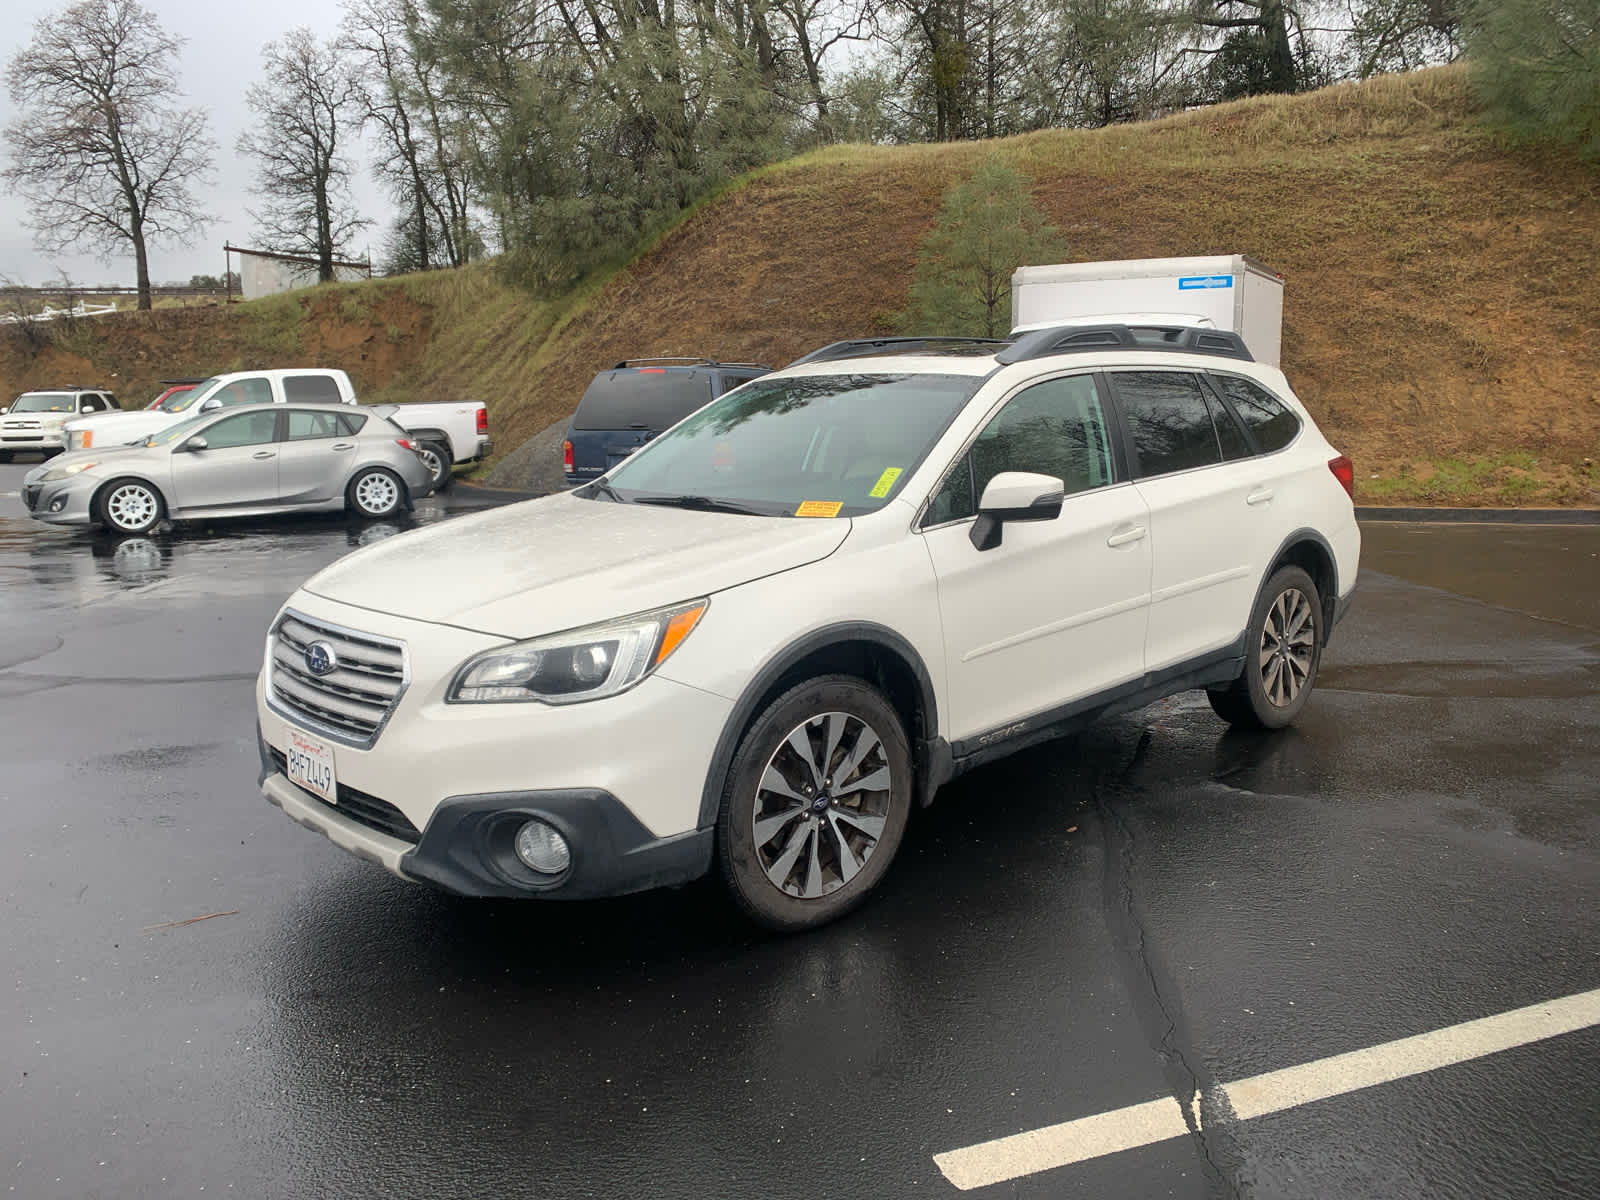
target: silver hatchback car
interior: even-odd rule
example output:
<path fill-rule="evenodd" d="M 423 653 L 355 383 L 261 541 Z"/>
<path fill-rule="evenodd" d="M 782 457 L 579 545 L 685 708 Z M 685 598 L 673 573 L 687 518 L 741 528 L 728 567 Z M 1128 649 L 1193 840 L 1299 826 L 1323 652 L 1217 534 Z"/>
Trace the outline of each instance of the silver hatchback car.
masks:
<path fill-rule="evenodd" d="M 163 521 L 294 512 L 347 510 L 362 517 L 381 518 L 395 514 L 432 489 L 432 477 L 403 429 L 372 411 L 350 406 L 269 404 L 226 408 L 170 426 L 133 445 L 68 452 L 31 471 L 23 481 L 22 500 L 33 518 L 53 524 L 101 524 L 119 533 L 144 533 Z"/>

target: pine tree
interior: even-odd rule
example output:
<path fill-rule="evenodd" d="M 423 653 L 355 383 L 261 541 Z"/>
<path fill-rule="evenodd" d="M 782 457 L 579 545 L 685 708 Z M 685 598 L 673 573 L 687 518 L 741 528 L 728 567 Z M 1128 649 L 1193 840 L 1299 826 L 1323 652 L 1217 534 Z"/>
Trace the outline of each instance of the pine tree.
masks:
<path fill-rule="evenodd" d="M 1011 277 L 1019 265 L 1059 261 L 1064 257 L 1063 241 L 1032 202 L 1027 178 L 992 157 L 969 179 L 947 190 L 933 229 L 921 241 L 911 292 L 911 303 L 904 326 L 920 334 L 1002 336 L 1009 330 Z"/>
<path fill-rule="evenodd" d="M 1518 135 L 1533 139 L 1551 138 L 1576 144 L 1587 157 L 1600 157 L 1600 7 L 1592 0 L 1477 0 L 1466 20 L 1468 53 L 1474 86 L 1493 116 Z"/>

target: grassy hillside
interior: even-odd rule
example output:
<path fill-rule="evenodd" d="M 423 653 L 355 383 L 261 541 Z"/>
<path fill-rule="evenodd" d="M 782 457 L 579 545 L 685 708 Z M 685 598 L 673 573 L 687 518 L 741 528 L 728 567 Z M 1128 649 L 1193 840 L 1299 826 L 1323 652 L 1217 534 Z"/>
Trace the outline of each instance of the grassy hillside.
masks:
<path fill-rule="evenodd" d="M 1037 202 L 1064 233 L 1073 260 L 1247 252 L 1286 275 L 1284 368 L 1331 438 L 1357 459 L 1364 502 L 1600 505 L 1600 388 L 1587 353 L 1600 328 L 1600 176 L 1563 151 L 1507 151 L 1475 121 L 1461 69 L 1448 68 L 1342 86 L 1307 96 L 1250 100 L 1145 125 L 1088 132 L 1050 131 L 993 143 L 895 148 L 835 147 L 765 170 L 693 214 L 628 269 L 585 294 L 542 305 L 500 283 L 492 267 L 315 290 L 218 311 L 143 314 L 60 331 L 56 344 L 34 355 L 15 334 L 0 350 L 0 390 L 72 376 L 142 396 L 160 375 L 313 362 L 349 368 L 369 398 L 400 400 L 460 394 L 489 401 L 502 452 L 568 413 L 594 371 L 625 356 L 695 354 L 779 364 L 835 338 L 890 331 L 907 295 L 917 240 L 931 224 L 944 189 L 994 152 L 1032 176 Z"/>

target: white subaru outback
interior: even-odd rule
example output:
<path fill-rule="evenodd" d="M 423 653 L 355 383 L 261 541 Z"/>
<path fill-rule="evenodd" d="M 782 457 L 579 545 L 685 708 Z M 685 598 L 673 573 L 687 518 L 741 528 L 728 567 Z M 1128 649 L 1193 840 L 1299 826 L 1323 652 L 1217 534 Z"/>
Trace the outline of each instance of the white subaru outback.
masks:
<path fill-rule="evenodd" d="M 293 818 L 395 874 L 469 896 L 594 897 L 683 882 L 719 866 L 737 902 L 760 923 L 791 931 L 829 920 L 856 906 L 886 873 L 914 809 L 960 772 L 1104 715 L 1201 687 L 1225 721 L 1273 729 L 1292 721 L 1309 699 L 1325 643 L 1352 596 L 1359 552 L 1350 463 L 1325 441 L 1279 371 L 1253 362 L 1238 336 L 1206 328 L 1081 326 L 1031 331 L 1008 342 L 922 338 L 836 344 L 724 395 L 585 487 L 389 539 L 329 566 L 292 596 L 271 627 L 258 686 L 262 792 Z"/>

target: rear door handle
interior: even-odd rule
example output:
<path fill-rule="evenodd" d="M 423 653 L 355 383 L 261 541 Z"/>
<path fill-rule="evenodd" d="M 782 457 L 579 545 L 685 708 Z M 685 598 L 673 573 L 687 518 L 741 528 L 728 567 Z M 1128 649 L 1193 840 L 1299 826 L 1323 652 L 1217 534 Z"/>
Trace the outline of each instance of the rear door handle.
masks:
<path fill-rule="evenodd" d="M 1248 494 L 1246 498 L 1246 503 L 1253 506 L 1268 502 L 1274 497 L 1273 488 L 1262 486 Z"/>
<path fill-rule="evenodd" d="M 354 443 L 336 443 L 331 446 L 331 450 L 340 451 L 346 451 L 354 448 Z"/>
<path fill-rule="evenodd" d="M 1114 548 L 1133 543 L 1143 539 L 1147 534 L 1147 527 L 1138 526 L 1121 530 L 1110 535 L 1107 539 L 1107 545 Z"/>
<path fill-rule="evenodd" d="M 253 459 L 260 460 L 269 459 L 275 457 L 276 452 L 272 451 L 257 451 L 252 455 Z"/>

